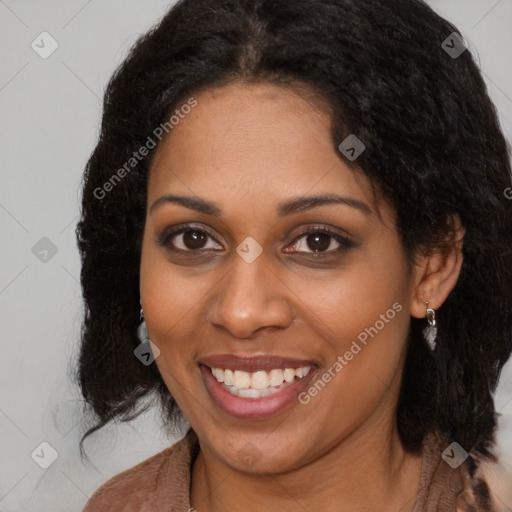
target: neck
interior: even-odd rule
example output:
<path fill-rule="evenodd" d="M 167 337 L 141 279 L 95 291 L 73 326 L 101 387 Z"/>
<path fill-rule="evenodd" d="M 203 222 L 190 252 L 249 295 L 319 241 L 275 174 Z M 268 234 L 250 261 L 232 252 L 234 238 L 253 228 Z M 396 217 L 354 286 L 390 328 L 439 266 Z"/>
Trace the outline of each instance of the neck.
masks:
<path fill-rule="evenodd" d="M 393 423 L 388 428 L 363 430 L 360 429 L 341 441 L 326 453 L 294 470 L 275 475 L 242 473 L 227 466 L 210 452 L 200 452 L 193 467 L 191 489 L 191 506 L 199 512 L 219 512 L 227 510 L 242 510 L 250 512 L 265 510 L 286 510 L 292 512 L 320 509 L 324 512 L 361 512 L 376 511 L 385 512 L 398 510 L 405 512 L 412 510 L 417 492 L 421 469 L 421 455 L 412 455 L 404 451 Z"/>

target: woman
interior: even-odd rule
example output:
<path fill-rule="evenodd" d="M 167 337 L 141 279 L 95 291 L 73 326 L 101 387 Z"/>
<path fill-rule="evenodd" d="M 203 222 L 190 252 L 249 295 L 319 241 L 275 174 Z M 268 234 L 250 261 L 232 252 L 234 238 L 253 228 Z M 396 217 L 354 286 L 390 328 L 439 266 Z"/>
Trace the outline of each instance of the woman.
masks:
<path fill-rule="evenodd" d="M 156 392 L 170 427 L 184 416 L 191 427 L 182 441 L 108 481 L 90 499 L 84 510 L 195 510 L 202 512 L 225 510 L 439 511 L 500 510 L 507 505 L 488 485 L 483 468 L 497 461 L 492 451 L 497 417 L 491 394 L 512 348 L 512 203 L 504 196 L 512 181 L 508 149 L 480 73 L 455 28 L 419 0 L 182 0 L 147 34 L 138 41 L 107 87 L 100 140 L 85 170 L 82 216 L 77 231 L 83 263 L 82 282 L 86 311 L 78 373 L 84 397 L 99 419 L 86 436 L 114 419 L 129 420 L 142 411 L 141 399 Z"/>

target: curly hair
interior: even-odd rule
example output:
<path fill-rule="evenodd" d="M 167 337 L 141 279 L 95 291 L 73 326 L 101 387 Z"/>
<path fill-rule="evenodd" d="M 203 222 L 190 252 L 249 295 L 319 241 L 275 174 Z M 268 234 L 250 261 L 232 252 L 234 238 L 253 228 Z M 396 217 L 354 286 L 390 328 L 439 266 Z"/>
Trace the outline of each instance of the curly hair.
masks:
<path fill-rule="evenodd" d="M 137 41 L 108 84 L 104 100 L 101 134 L 84 172 L 81 218 L 76 231 L 82 262 L 81 280 L 85 311 L 76 376 L 89 411 L 95 413 L 95 423 L 82 437 L 80 447 L 87 436 L 111 421 L 128 421 L 142 412 L 143 397 L 156 396 L 169 426 L 181 415 L 155 365 L 143 366 L 132 353 L 139 343 L 136 332 L 139 321 L 139 271 L 146 206 L 147 180 L 154 150 L 135 164 L 108 193 L 99 194 L 117 169 L 122 169 L 183 101 L 202 90 L 235 82 L 269 82 L 291 88 L 307 86 L 332 107 L 332 142 L 335 149 L 348 134 L 354 133 L 367 145 L 352 171 L 364 173 L 396 211 L 398 231 L 408 257 L 441 245 L 453 228 L 448 220 L 458 215 L 466 231 L 463 250 L 464 261 L 458 283 L 437 313 L 440 326 L 436 351 L 431 353 L 422 337 L 423 320 L 411 318 L 408 351 L 396 416 L 400 437 L 406 451 L 417 452 L 427 432 L 435 431 L 465 447 L 491 457 L 497 419 L 493 398 L 502 368 L 512 351 L 512 204 L 503 194 L 511 185 L 509 150 L 482 76 L 469 50 L 454 59 L 441 45 L 457 29 L 420 0 L 181 0 L 148 32 Z"/>

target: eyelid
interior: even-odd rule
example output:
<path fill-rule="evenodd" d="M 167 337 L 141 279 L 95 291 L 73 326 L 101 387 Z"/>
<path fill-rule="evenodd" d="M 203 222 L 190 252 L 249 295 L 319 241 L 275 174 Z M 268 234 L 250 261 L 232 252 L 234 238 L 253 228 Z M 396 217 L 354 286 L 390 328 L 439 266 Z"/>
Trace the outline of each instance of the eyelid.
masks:
<path fill-rule="evenodd" d="M 340 246 L 339 248 L 332 250 L 321 252 L 322 251 L 317 252 L 313 251 L 310 252 L 298 251 L 299 254 L 312 254 L 316 257 L 323 255 L 324 257 L 335 255 L 356 245 L 350 235 L 338 233 L 329 227 L 324 225 L 318 225 L 314 226 L 310 226 L 301 231 L 294 239 L 290 245 L 294 245 L 305 236 L 317 233 L 324 234 L 335 240 Z"/>
<path fill-rule="evenodd" d="M 157 237 L 157 243 L 163 247 L 171 251 L 185 253 L 198 253 L 206 249 L 187 250 L 179 249 L 170 247 L 170 240 L 188 231 L 197 231 L 205 234 L 219 245 L 222 245 L 212 233 L 208 229 L 203 226 L 200 226 L 193 223 L 184 223 L 186 224 L 177 225 L 164 229 Z M 209 248 L 205 250 L 211 251 Z"/>
<path fill-rule="evenodd" d="M 306 234 L 318 232 L 330 234 L 330 235 L 340 237 L 348 240 L 352 240 L 352 235 L 345 230 L 338 228 L 332 227 L 327 224 L 313 224 L 305 227 L 301 229 L 299 233 L 295 236 L 295 240 L 296 239 Z"/>
<path fill-rule="evenodd" d="M 286 247 L 295 245 L 299 240 L 308 235 L 317 233 L 324 234 L 333 239 L 341 246 L 336 249 L 325 251 L 298 251 L 290 254 L 310 254 L 316 257 L 326 257 L 336 255 L 343 251 L 353 247 L 355 243 L 350 235 L 337 232 L 329 226 L 317 224 L 308 226 L 302 229 Z M 196 231 L 202 233 L 219 245 L 223 245 L 206 227 L 198 225 L 194 223 L 187 223 L 179 225 L 173 226 L 163 230 L 158 236 L 157 241 L 158 244 L 172 252 L 181 253 L 199 254 L 203 252 L 222 252 L 217 249 L 192 249 L 188 250 L 176 248 L 170 246 L 170 241 L 176 237 L 188 231 Z"/>

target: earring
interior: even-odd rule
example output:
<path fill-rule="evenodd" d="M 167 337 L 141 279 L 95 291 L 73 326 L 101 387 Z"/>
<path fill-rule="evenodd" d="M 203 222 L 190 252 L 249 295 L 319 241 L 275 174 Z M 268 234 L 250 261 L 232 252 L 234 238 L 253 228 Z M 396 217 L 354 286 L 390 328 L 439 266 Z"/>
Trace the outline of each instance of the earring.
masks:
<path fill-rule="evenodd" d="M 428 300 L 426 303 L 426 317 L 429 324 L 424 328 L 423 333 L 425 339 L 428 344 L 431 351 L 434 351 L 436 347 L 437 327 L 437 324 L 435 316 L 435 312 L 429 305 Z"/>
<path fill-rule="evenodd" d="M 143 313 L 142 305 L 141 304 L 140 313 L 140 320 L 142 320 L 137 330 L 137 335 L 139 339 L 142 343 L 149 339 L 148 333 Z"/>

